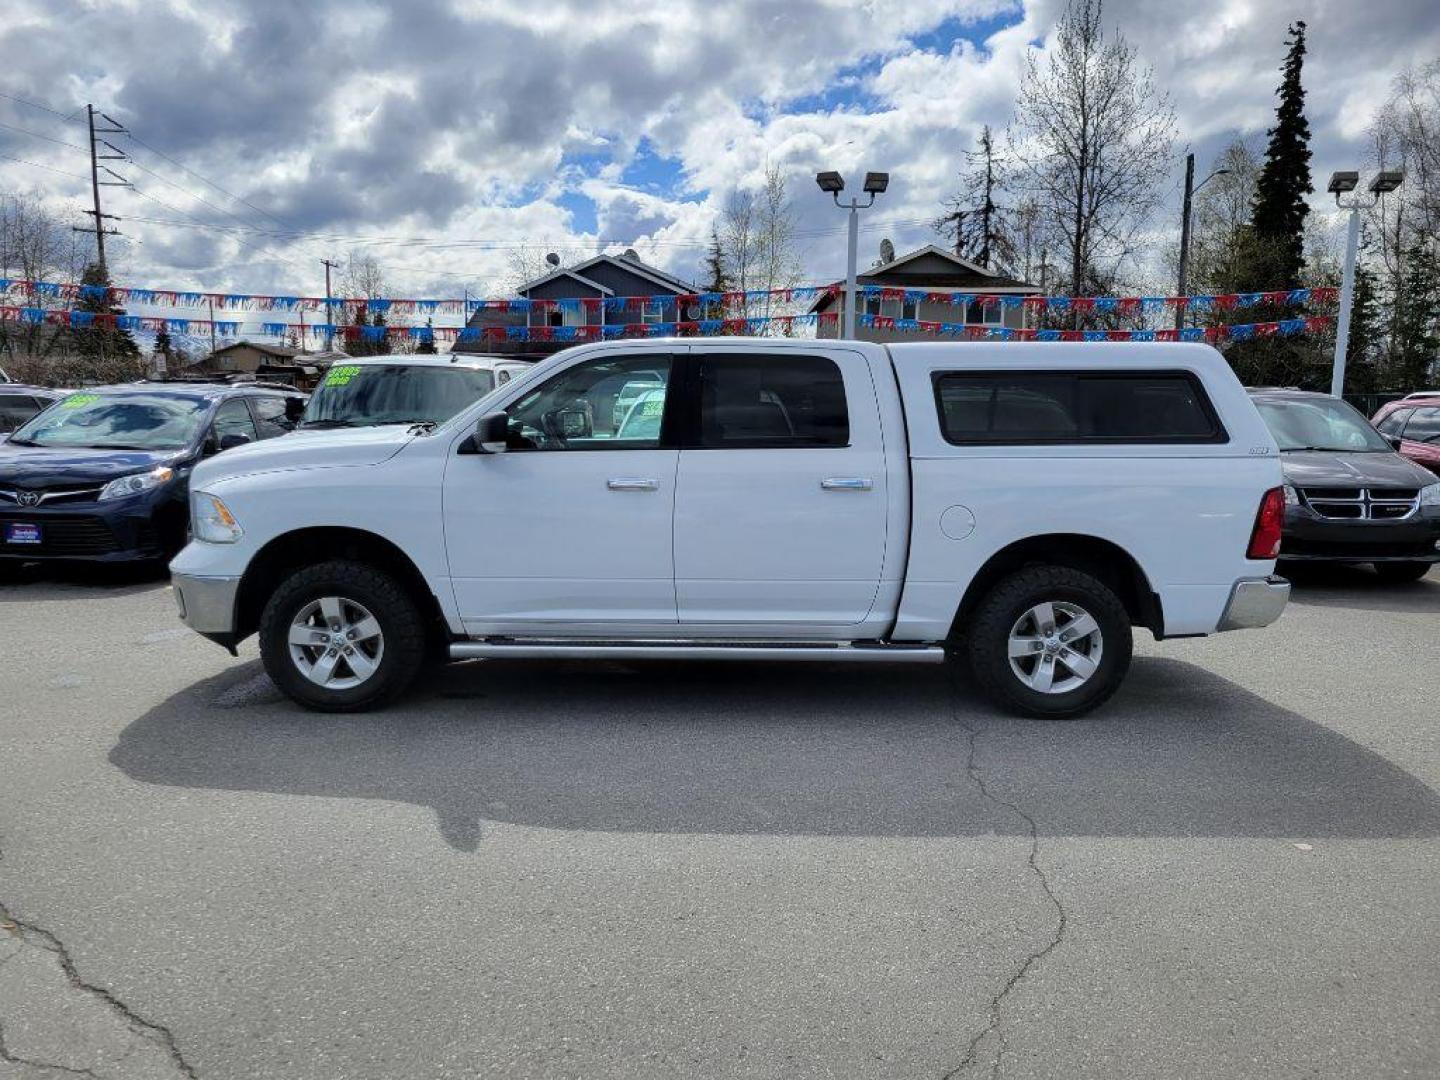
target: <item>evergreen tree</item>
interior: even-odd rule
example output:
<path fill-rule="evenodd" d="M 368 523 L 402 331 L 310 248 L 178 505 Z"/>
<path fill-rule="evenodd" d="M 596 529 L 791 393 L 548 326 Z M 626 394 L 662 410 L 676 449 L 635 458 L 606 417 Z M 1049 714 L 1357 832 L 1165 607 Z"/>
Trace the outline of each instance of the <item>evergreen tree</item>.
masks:
<path fill-rule="evenodd" d="M 75 351 L 84 362 L 84 376 L 106 380 L 134 377 L 139 374 L 140 350 L 130 331 L 114 327 L 113 319 L 124 314 L 124 310 L 111 305 L 108 292 L 102 299 L 81 294 L 75 310 L 97 316 L 92 326 L 72 328 L 71 332 Z M 111 287 L 108 277 L 102 274 L 97 263 L 89 263 L 81 276 L 81 285 Z"/>
<path fill-rule="evenodd" d="M 431 355 L 438 353 L 433 340 L 433 321 L 427 317 L 426 328 L 432 332 L 430 335 L 420 341 L 416 349 L 417 354 Z"/>
<path fill-rule="evenodd" d="M 168 371 L 173 352 L 173 347 L 171 338 L 167 328 L 163 324 L 156 334 L 152 351 L 152 355 L 163 359 Z"/>
<path fill-rule="evenodd" d="M 1304 114 L 1304 90 L 1300 81 L 1306 46 L 1306 23 L 1297 20 L 1289 29 L 1289 48 L 1283 66 L 1275 126 L 1268 131 L 1269 141 L 1257 188 L 1252 214 L 1253 260 L 1249 291 L 1298 288 L 1304 261 L 1304 230 L 1308 209 L 1306 196 L 1313 192 L 1310 170 L 1310 129 Z"/>
<path fill-rule="evenodd" d="M 704 263 L 706 281 L 702 288 L 703 292 L 723 293 L 732 290 L 732 280 L 728 272 L 726 254 L 716 227 L 712 227 L 711 242 Z M 701 314 L 704 319 L 721 319 L 725 317 L 723 300 L 704 305 Z"/>
<path fill-rule="evenodd" d="M 1429 385 L 1432 369 L 1440 357 L 1440 252 L 1435 244 L 1416 237 L 1406 253 L 1396 304 L 1388 389 L 1412 389 Z"/>
<path fill-rule="evenodd" d="M 1346 390 L 1350 393 L 1373 393 L 1383 389 L 1379 363 L 1382 353 L 1380 342 L 1382 321 L 1375 273 L 1362 258 L 1357 263 L 1346 357 Z M 1361 253 L 1363 257 L 1367 245 L 1362 240 Z"/>

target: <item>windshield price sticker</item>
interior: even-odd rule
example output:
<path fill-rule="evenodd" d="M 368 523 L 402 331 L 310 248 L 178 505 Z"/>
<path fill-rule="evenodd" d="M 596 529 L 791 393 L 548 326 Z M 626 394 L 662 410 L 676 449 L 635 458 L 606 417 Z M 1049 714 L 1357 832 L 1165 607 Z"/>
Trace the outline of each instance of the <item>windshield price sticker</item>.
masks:
<path fill-rule="evenodd" d="M 63 399 L 60 404 L 60 408 L 71 409 L 79 408 L 99 400 L 99 395 L 93 394 L 76 394 Z"/>
<path fill-rule="evenodd" d="M 355 375 L 359 374 L 361 369 L 359 365 L 343 365 L 331 369 L 325 381 L 326 386 L 342 386 L 348 384 Z"/>

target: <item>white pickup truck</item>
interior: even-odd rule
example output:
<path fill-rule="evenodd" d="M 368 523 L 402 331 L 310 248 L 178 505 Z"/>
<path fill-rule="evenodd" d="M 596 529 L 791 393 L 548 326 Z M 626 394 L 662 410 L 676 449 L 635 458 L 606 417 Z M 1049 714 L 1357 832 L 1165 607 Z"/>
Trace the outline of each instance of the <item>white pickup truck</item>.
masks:
<path fill-rule="evenodd" d="M 1206 345 L 911 343 L 724 338 L 612 342 L 575 347 L 540 363 L 446 422 L 295 434 L 226 452 L 197 466 L 192 479 L 192 541 L 170 565 L 184 622 L 227 648 L 257 631 L 263 663 L 276 684 L 302 705 L 339 712 L 375 706 L 405 691 L 429 658 L 596 658 L 938 663 L 959 653 L 981 688 L 1007 709 L 1038 717 L 1071 717 L 1102 703 L 1124 679 L 1136 624 L 1165 639 L 1273 623 L 1288 600 L 1289 584 L 1273 575 L 1285 503 L 1275 442 L 1222 356 Z"/>

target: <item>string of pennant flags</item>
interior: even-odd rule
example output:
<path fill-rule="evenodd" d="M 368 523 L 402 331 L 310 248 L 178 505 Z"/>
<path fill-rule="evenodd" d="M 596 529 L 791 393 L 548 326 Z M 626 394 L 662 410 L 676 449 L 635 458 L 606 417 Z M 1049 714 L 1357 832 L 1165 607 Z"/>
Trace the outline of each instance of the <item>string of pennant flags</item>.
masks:
<path fill-rule="evenodd" d="M 841 284 L 738 291 L 551 299 L 503 298 L 453 298 L 445 299 L 312 297 L 201 292 L 151 288 L 117 287 L 0 278 L 0 297 L 15 292 L 32 300 L 87 301 L 99 304 L 197 308 L 210 306 L 223 311 L 325 311 L 353 318 L 356 314 L 405 316 L 470 315 L 481 310 L 501 312 L 560 311 L 621 315 L 665 304 L 723 309 L 772 301 L 807 302 L 844 295 Z M 1126 315 L 1181 310 L 1201 313 L 1242 309 L 1261 305 L 1288 306 L 1334 303 L 1339 291 L 1331 286 L 1288 290 L 1180 296 L 1053 296 L 940 291 L 864 285 L 856 290 L 867 301 L 992 307 L 1045 311 Z"/>
<path fill-rule="evenodd" d="M 761 335 L 774 328 L 785 334 L 802 327 L 837 328 L 840 315 L 834 311 L 799 315 L 565 326 L 524 326 L 455 327 L 306 324 L 303 331 L 313 337 L 336 336 L 348 341 L 383 342 L 387 341 L 438 342 L 468 341 L 579 342 L 632 338 L 721 335 Z M 1333 324 L 1333 317 L 1313 315 L 1257 323 L 1152 329 L 1078 329 L 1020 328 L 881 316 L 867 313 L 857 319 L 862 328 L 987 341 L 1088 341 L 1219 342 L 1292 335 L 1323 330 Z M 234 320 L 183 319 L 0 305 L 0 320 L 81 328 L 95 327 L 168 333 L 178 335 L 213 332 L 222 337 L 236 337 L 242 324 Z M 283 338 L 300 331 L 298 324 L 263 322 L 260 334 Z"/>

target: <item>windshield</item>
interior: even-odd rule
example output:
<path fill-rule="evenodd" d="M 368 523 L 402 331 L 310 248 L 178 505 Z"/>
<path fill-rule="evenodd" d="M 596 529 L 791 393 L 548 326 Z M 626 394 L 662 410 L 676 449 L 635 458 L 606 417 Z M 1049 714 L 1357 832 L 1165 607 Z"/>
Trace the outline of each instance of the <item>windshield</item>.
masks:
<path fill-rule="evenodd" d="M 338 365 L 332 368 L 310 399 L 302 422 L 307 425 L 328 424 L 351 426 L 425 422 L 442 423 L 490 392 L 494 387 L 492 372 L 457 366 L 377 365 Z"/>
<path fill-rule="evenodd" d="M 1257 408 L 1276 441 L 1281 451 L 1312 450 L 1342 452 L 1390 452 L 1393 448 L 1354 408 L 1339 400 L 1256 400 Z"/>
<path fill-rule="evenodd" d="M 22 445 L 71 448 L 168 450 L 185 448 L 194 442 L 208 409 L 206 400 L 140 392 L 119 394 L 80 393 L 69 395 L 19 428 L 9 441 Z"/>

